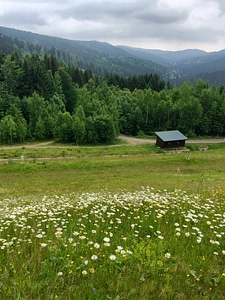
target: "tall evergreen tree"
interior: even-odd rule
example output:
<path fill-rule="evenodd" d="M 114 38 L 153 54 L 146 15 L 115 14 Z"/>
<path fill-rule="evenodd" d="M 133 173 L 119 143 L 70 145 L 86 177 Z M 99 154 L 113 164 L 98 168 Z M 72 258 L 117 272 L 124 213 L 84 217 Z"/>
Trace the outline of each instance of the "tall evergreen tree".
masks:
<path fill-rule="evenodd" d="M 71 115 L 74 111 L 75 107 L 78 100 L 78 94 L 77 87 L 73 82 L 71 77 L 64 67 L 62 67 L 58 69 L 58 70 L 61 80 L 62 91 L 65 97 L 65 103 L 66 109 Z"/>
<path fill-rule="evenodd" d="M 2 78 L 5 89 L 7 92 L 8 93 L 13 95 L 17 95 L 17 89 L 21 82 L 22 75 L 23 73 L 22 69 L 18 63 L 14 60 L 12 59 L 10 55 L 7 55 L 4 59 L 4 61 L 0 68 L 0 72 L 2 73 Z"/>

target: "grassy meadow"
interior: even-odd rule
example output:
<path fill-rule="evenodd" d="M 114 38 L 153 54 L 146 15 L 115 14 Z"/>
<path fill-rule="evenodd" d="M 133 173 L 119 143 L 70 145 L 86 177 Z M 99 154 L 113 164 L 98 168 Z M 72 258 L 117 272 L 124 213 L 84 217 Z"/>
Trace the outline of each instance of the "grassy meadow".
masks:
<path fill-rule="evenodd" d="M 52 144 L 37 148 L 22 146 L 0 149 L 0 298 L 21 300 L 78 299 L 146 300 L 151 299 L 225 299 L 225 171 L 225 143 L 209 144 L 208 151 L 198 151 L 198 144 L 188 144 L 189 151 L 178 153 L 174 151 L 165 152 L 150 144 L 136 145 L 116 144 L 118 145 L 91 147 L 77 147 L 69 145 Z"/>

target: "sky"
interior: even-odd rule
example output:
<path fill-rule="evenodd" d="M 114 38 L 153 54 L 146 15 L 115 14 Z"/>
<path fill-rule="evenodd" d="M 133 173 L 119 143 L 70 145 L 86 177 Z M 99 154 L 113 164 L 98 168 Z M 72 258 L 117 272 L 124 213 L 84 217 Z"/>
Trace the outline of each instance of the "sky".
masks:
<path fill-rule="evenodd" d="M 139 48 L 169 50 L 198 49 L 210 52 L 225 49 L 225 0 L 35 0 L 31 1 L 27 0 L 0 0 L 0 26 L 8 27 L 37 33 L 47 35 L 60 37 L 75 40 L 95 40 L 109 43 L 115 45 L 125 45 Z"/>

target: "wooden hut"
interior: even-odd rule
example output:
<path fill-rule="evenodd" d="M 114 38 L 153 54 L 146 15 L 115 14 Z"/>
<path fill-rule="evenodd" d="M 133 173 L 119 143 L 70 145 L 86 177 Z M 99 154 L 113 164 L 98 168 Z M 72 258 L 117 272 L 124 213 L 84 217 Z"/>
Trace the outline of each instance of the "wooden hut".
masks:
<path fill-rule="evenodd" d="M 170 131 L 165 131 L 155 132 L 156 136 L 156 145 L 160 147 L 161 148 L 172 148 L 183 147 L 185 146 L 185 142 L 188 138 L 181 133 L 180 131 L 176 130 L 172 130 Z"/>

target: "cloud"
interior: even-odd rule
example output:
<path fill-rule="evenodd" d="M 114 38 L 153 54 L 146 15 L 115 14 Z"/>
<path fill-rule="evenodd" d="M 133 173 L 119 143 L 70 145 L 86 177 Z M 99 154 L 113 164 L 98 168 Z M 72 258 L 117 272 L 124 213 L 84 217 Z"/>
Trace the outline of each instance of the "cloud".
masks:
<path fill-rule="evenodd" d="M 46 20 L 35 12 L 31 11 L 28 13 L 24 12 L 20 11 L 22 12 L 14 12 L 3 14 L 5 15 L 1 17 L 1 23 L 3 23 L 6 25 L 16 27 L 17 25 L 26 27 L 26 25 L 30 25 L 41 26 L 48 24 Z"/>
<path fill-rule="evenodd" d="M 73 39 L 106 41 L 115 44 L 121 44 L 137 46 L 149 48 L 159 48 L 175 50 L 185 48 L 199 48 L 207 50 L 218 50 L 225 47 L 224 35 L 225 21 L 225 0 L 219 0 L 128 0 L 63 0 L 43 0 L 37 1 L 21 0 L 4 0 L 0 5 L 0 25 L 56 36 Z"/>

